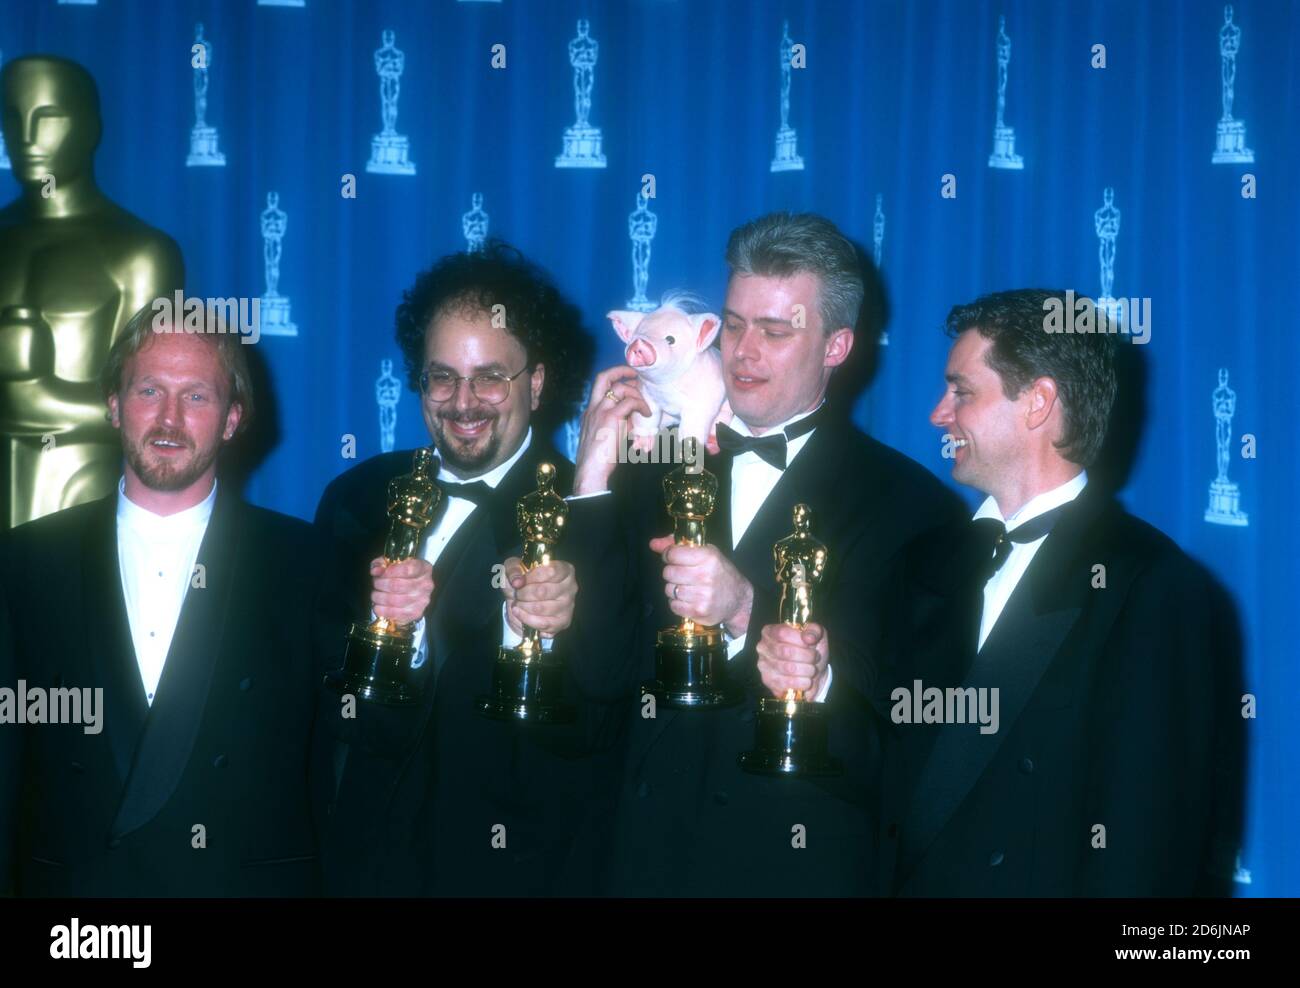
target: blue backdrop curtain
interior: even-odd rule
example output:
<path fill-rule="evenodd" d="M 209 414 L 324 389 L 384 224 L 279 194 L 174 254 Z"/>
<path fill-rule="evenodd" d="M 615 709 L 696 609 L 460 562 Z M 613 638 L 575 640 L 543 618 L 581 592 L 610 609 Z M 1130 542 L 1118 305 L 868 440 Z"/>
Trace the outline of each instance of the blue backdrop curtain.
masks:
<path fill-rule="evenodd" d="M 604 316 L 633 293 L 628 218 L 645 175 L 654 175 L 657 223 L 647 294 L 692 287 L 720 306 L 726 284 L 722 250 L 731 228 L 772 208 L 823 212 L 871 251 L 878 196 L 885 222 L 880 258 L 893 312 L 876 379 L 854 409 L 861 425 L 947 478 L 949 463 L 926 416 L 941 391 L 946 309 L 988 291 L 1034 285 L 1101 293 L 1096 214 L 1109 187 L 1120 213 L 1113 295 L 1151 299 L 1150 343 L 1140 349 L 1148 377 L 1136 462 L 1121 495 L 1127 504 L 1208 565 L 1235 594 L 1247 638 L 1246 684 L 1259 702 L 1251 733 L 1248 829 L 1236 885 L 1243 896 L 1300 892 L 1296 839 L 1297 587 L 1300 583 L 1296 456 L 1282 441 L 1296 427 L 1295 370 L 1300 361 L 1292 304 L 1299 274 L 1300 6 L 1275 0 L 1234 3 L 1241 38 L 1232 115 L 1245 123 L 1254 163 L 1212 164 L 1222 93 L 1219 0 L 800 2 L 796 0 L 367 0 L 307 0 L 302 7 L 260 5 L 253 0 L 103 0 L 96 4 L 6 0 L 0 15 L 3 58 L 45 51 L 80 61 L 99 80 L 105 128 L 96 171 L 108 195 L 179 241 L 192 295 L 259 296 L 265 288 L 260 215 L 272 190 L 287 216 L 279 290 L 290 299 L 297 337 L 263 337 L 256 350 L 271 372 L 277 438 L 246 486 L 253 502 L 309 518 L 325 482 L 346 468 L 343 436 L 356 436 L 358 459 L 381 450 L 376 385 L 383 359 L 403 370 L 392 336 L 393 311 L 405 286 L 438 255 L 465 248 L 460 219 L 480 192 L 491 230 L 546 266 L 583 310 L 605 367 L 621 356 Z M 605 169 L 555 168 L 575 106 L 568 46 L 582 17 L 599 45 L 590 122 L 602 130 Z M 374 53 L 387 29 L 405 54 L 396 131 L 407 136 L 416 176 L 373 175 L 364 168 L 382 121 Z M 1249 524 L 1229 527 L 1205 521 L 1216 450 L 1212 396 L 1222 367 L 1236 396 L 1229 471 Z M 207 122 L 217 128 L 225 167 L 185 167 L 195 110 L 190 48 L 200 21 L 211 44 Z M 791 72 L 790 114 L 804 170 L 773 172 L 783 21 L 807 62 Z M 1012 43 L 1004 113 L 1024 169 L 992 169 L 999 16 Z M 397 447 L 427 442 L 415 395 L 405 391 L 397 408 Z M 1242 435 L 1255 436 L 1257 457 L 1242 457 Z M 4 199 L 18 192 L 9 172 L 0 172 Z M 340 195 L 347 174 L 356 176 L 356 198 Z M 504 45 L 505 68 L 492 67 L 495 44 Z M 1242 196 L 1245 175 L 1254 175 L 1256 198 Z M 1094 67 L 1094 45 L 1105 45 L 1105 68 Z M 943 197 L 944 175 L 954 178 L 956 197 Z"/>

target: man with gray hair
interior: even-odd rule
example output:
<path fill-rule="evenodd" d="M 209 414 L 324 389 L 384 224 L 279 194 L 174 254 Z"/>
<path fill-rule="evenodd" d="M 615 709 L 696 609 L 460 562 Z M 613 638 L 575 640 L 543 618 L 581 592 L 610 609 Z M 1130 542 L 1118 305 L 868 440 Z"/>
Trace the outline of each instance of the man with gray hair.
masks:
<path fill-rule="evenodd" d="M 627 895 L 853 895 L 871 891 L 874 779 L 879 767 L 879 716 L 871 707 L 879 671 L 871 660 L 881 598 L 900 548 L 914 536 L 944 522 L 956 511 L 956 502 L 924 468 L 860 432 L 827 397 L 828 387 L 858 341 L 873 340 L 881 327 L 861 318 L 869 262 L 825 217 L 774 212 L 733 231 L 725 256 L 731 271 L 722 317 L 721 358 L 732 423 L 717 428 L 718 452 L 704 461 L 720 483 L 706 546 L 675 545 L 661 494 L 665 464 L 619 464 L 620 421 L 646 407 L 633 369 L 617 366 L 598 375 L 584 416 L 576 469 L 571 524 L 583 551 L 602 561 L 607 584 L 626 583 L 625 641 L 610 642 L 609 655 L 626 656 L 622 683 L 631 732 L 620 810 L 614 825 L 604 891 Z M 637 684 L 654 677 L 653 632 L 684 618 L 721 628 L 727 641 L 727 679 L 745 690 L 738 705 L 709 709 L 657 709 L 647 718 Z M 784 696 L 791 688 L 826 706 L 831 749 L 847 766 L 840 783 L 749 775 L 738 768 L 737 755 L 754 746 L 754 712 L 760 695 Z M 796 504 L 810 507 L 813 532 L 830 550 L 811 620 L 802 630 L 780 623 L 772 545 L 790 533 Z"/>

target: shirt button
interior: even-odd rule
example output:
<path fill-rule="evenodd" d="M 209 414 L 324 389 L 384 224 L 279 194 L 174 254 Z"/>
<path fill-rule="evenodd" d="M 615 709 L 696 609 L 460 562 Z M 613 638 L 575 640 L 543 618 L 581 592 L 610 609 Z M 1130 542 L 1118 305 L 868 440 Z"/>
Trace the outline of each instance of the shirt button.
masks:
<path fill-rule="evenodd" d="M 636 792 L 637 796 L 641 798 L 645 798 L 649 796 L 651 792 L 651 788 L 649 784 L 645 782 L 641 782 L 638 786 Z"/>
<path fill-rule="evenodd" d="M 719 805 L 726 806 L 729 802 L 729 794 L 724 791 L 718 791 L 713 794 L 714 801 Z"/>
<path fill-rule="evenodd" d="M 220 769 L 225 767 L 227 763 L 227 757 L 223 754 L 219 754 L 213 759 L 213 767 Z"/>
<path fill-rule="evenodd" d="M 252 683 L 251 677 L 246 677 L 239 682 L 239 689 L 242 691 L 247 691 L 251 689 Z"/>
<path fill-rule="evenodd" d="M 149 634 L 151 638 L 155 637 L 155 633 L 154 631 L 150 631 Z"/>
<path fill-rule="evenodd" d="M 997 867 L 1004 861 L 1004 854 L 1000 851 L 996 851 L 989 857 L 989 867 Z"/>
<path fill-rule="evenodd" d="M 1031 758 L 1025 757 L 1020 761 L 1019 766 L 1021 772 L 1025 774 L 1031 774 L 1034 770 L 1034 763 Z"/>

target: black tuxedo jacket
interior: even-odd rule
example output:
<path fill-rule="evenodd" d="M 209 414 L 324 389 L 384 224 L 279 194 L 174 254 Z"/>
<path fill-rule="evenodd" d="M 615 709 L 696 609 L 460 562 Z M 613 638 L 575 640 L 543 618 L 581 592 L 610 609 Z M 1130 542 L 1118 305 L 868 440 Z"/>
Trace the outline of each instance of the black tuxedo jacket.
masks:
<path fill-rule="evenodd" d="M 207 585 L 188 589 L 153 704 L 148 705 L 136 662 L 120 577 L 116 533 L 116 495 L 35 520 L 0 537 L 0 687 L 103 688 L 102 732 L 88 735 L 81 725 L 0 725 L 0 880 L 21 895 L 82 896 L 292 896 L 317 894 L 320 884 L 308 769 L 319 766 L 310 743 L 322 662 L 312 642 L 320 553 L 310 525 L 248 505 L 221 488 L 197 557 Z M 306 579 L 283 579 L 292 570 Z"/>
<path fill-rule="evenodd" d="M 340 784 L 329 809 L 326 848 L 327 891 L 332 894 L 501 896 L 590 892 L 593 841 L 576 839 L 609 811 L 614 763 L 600 704 L 586 703 L 571 675 L 566 698 L 580 708 L 575 725 L 532 725 L 488 720 L 477 713 L 474 700 L 488 692 L 501 637 L 503 595 L 492 583 L 493 567 L 523 549 L 516 519 L 516 501 L 536 488 L 536 465 L 544 461 L 557 466 L 557 493 L 569 491 L 573 466 L 537 437 L 495 490 L 489 504 L 477 506 L 443 550 L 434 567 L 435 590 L 425 618 L 429 655 L 421 670 L 422 702 L 408 709 L 359 703 L 355 719 L 342 719 L 339 697 L 324 691 L 325 717 L 339 739 Z M 368 621 L 370 589 L 367 562 L 381 554 L 387 527 L 386 492 L 389 479 L 411 470 L 412 450 L 376 456 L 339 477 L 324 491 L 316 521 L 338 549 L 333 579 L 351 600 L 354 621 Z M 572 648 L 576 635 L 572 628 L 555 639 L 570 672 L 588 652 Z M 555 555 L 567 559 L 575 527 L 570 523 Z M 580 599 L 587 588 L 579 572 Z"/>
<path fill-rule="evenodd" d="M 573 503 L 575 531 L 589 532 L 587 567 L 605 566 L 602 605 L 622 632 L 619 649 L 607 649 L 602 682 L 587 687 L 619 698 L 630 736 L 619 810 L 601 889 L 619 895 L 829 895 L 868 892 L 874 850 L 873 778 L 879 769 L 880 717 L 871 707 L 878 670 L 871 658 L 880 630 L 880 603 L 898 552 L 909 539 L 959 512 L 958 502 L 927 470 L 840 420 L 830 419 L 816 429 L 761 506 L 737 547 L 731 545 L 731 456 L 706 457 L 705 467 L 719 479 L 718 507 L 707 523 L 707 541 L 723 550 L 755 589 L 745 649 L 729 662 L 729 674 L 746 688 L 742 703 L 721 710 L 658 710 L 647 719 L 638 684 L 653 678 L 655 631 L 677 624 L 664 593 L 661 558 L 648 550 L 648 540 L 673 531 L 663 502 L 662 480 L 670 465 L 625 465 L 615 470 L 610 494 Z M 828 628 L 834 674 L 828 699 L 832 753 L 847 763 L 844 778 L 822 782 L 750 775 L 739 768 L 736 757 L 753 746 L 757 700 L 767 693 L 757 675 L 755 650 L 763 626 L 778 621 L 779 588 L 774 577 L 773 544 L 793 530 L 792 509 L 801 501 L 812 508 L 812 533 L 830 549 L 827 570 L 814 594 L 813 619 Z"/>
<path fill-rule="evenodd" d="M 969 522 L 915 544 L 894 614 L 904 616 L 890 649 L 903 657 L 898 686 L 998 688 L 1000 730 L 984 736 L 971 724 L 895 725 L 886 764 L 880 871 L 883 890 L 909 896 L 1174 896 L 1228 893 L 1240 827 L 1242 730 L 1239 644 L 1231 606 L 1211 578 L 1163 534 L 1125 512 L 1108 494 L 1090 485 L 1062 514 L 1009 599 L 983 648 L 976 653 L 984 584 Z"/>

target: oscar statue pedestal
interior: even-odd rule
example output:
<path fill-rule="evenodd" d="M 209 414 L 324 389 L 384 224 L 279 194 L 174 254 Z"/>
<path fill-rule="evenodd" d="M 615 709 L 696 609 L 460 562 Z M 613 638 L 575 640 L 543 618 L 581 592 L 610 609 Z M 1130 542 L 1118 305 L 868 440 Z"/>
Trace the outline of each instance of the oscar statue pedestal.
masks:
<path fill-rule="evenodd" d="M 1253 163 L 1255 159 L 1253 150 L 1246 147 L 1246 128 L 1243 120 L 1220 120 L 1217 127 L 1216 138 L 1216 149 L 1212 156 L 1212 163 Z"/>
<path fill-rule="evenodd" d="M 656 679 L 642 685 L 642 691 L 654 696 L 657 703 L 667 707 L 704 708 L 728 706 L 741 700 L 741 692 L 730 687 L 727 681 L 727 651 L 720 630 L 716 628 L 693 625 L 690 631 L 678 625 L 658 632 L 655 653 Z"/>
<path fill-rule="evenodd" d="M 740 754 L 738 761 L 741 768 L 754 774 L 824 776 L 841 774 L 842 766 L 839 760 L 828 755 L 828 726 L 826 712 L 822 705 L 794 697 L 792 690 L 785 698 L 764 698 L 760 700 L 756 721 L 755 749 Z"/>

